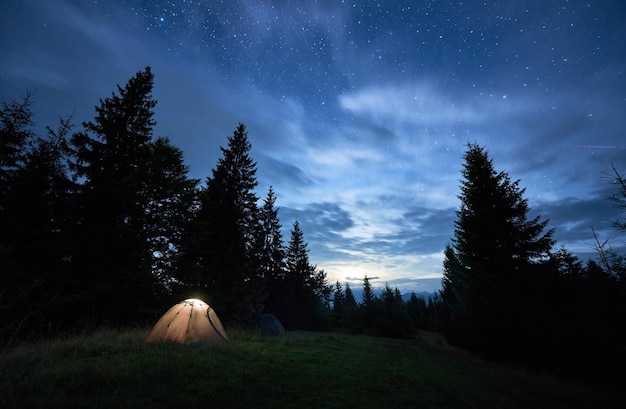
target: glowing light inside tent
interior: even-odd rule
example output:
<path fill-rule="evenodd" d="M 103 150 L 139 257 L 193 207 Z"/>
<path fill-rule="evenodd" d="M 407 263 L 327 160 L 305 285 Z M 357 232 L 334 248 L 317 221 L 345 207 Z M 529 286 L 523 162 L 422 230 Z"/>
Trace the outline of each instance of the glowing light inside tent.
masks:
<path fill-rule="evenodd" d="M 226 333 L 215 311 L 205 302 L 194 298 L 190 298 L 182 301 L 175 305 L 167 311 L 155 325 L 146 339 L 146 342 L 170 342 L 182 344 L 187 344 L 215 340 L 220 340 L 229 341 Z"/>

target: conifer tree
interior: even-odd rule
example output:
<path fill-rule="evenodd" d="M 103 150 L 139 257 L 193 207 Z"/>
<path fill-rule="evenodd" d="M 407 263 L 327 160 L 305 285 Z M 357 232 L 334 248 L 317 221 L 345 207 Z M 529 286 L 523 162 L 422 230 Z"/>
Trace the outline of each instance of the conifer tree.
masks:
<path fill-rule="evenodd" d="M 342 323 L 344 327 L 356 331 L 358 324 L 358 304 L 355 297 L 353 292 L 348 283 L 346 283 L 344 293 L 344 302 L 342 314 Z"/>
<path fill-rule="evenodd" d="M 295 329 L 311 329 L 318 326 L 320 318 L 319 310 L 327 306 L 330 289 L 325 279 L 325 273 L 321 270 L 317 270 L 316 266 L 310 264 L 307 245 L 298 221 L 295 221 L 286 253 L 286 270 L 283 291 L 282 315 L 288 328 Z"/>
<path fill-rule="evenodd" d="M 266 197 L 263 201 L 263 205 L 260 211 L 259 224 L 259 237 L 257 240 L 257 246 L 256 257 L 259 265 L 256 277 L 257 284 L 259 288 L 263 288 L 266 295 L 264 307 L 265 311 L 277 314 L 276 310 L 279 306 L 284 283 L 286 266 L 285 261 L 285 249 L 281 229 L 282 228 L 278 216 L 278 210 L 275 206 L 276 198 L 273 188 L 270 185 Z"/>
<path fill-rule="evenodd" d="M 413 292 L 407 305 L 408 312 L 413 324 L 416 329 L 421 330 L 430 330 L 433 328 L 429 326 L 429 324 L 426 313 L 427 311 L 426 303 L 423 297 L 419 297 Z"/>
<path fill-rule="evenodd" d="M 4 101 L 0 107 L 0 251 L 2 255 L 0 259 L 1 286 L 11 292 L 16 289 L 9 278 L 10 273 L 14 272 L 14 252 L 13 245 L 20 221 L 16 222 L 14 213 L 21 204 L 18 195 L 15 190 L 19 185 L 17 181 L 17 173 L 25 167 L 26 153 L 35 137 L 33 125 L 31 106 L 32 102 L 31 96 L 27 95 L 21 102 L 14 100 Z"/>
<path fill-rule="evenodd" d="M 101 99 L 94 120 L 82 123 L 84 130 L 73 135 L 71 142 L 74 153 L 74 161 L 70 164 L 80 184 L 75 196 L 80 204 L 76 211 L 76 229 L 73 236 L 72 271 L 72 286 L 66 290 L 70 296 L 66 301 L 68 306 L 87 303 L 93 307 L 89 309 L 80 308 L 86 315 L 85 320 L 111 320 L 116 322 L 136 320 L 139 309 L 129 308 L 127 304 L 141 302 L 146 309 L 160 290 L 152 271 L 153 257 L 150 239 L 155 233 L 147 228 L 151 204 L 162 200 L 153 196 L 156 186 L 150 183 L 154 156 L 152 141 L 156 100 L 151 96 L 154 76 L 148 66 L 130 79 L 124 87 L 118 86 L 117 91 L 108 98 Z"/>
<path fill-rule="evenodd" d="M 358 306 L 356 299 L 348 283 L 346 283 L 345 290 L 345 305 L 346 307 L 355 308 Z"/>
<path fill-rule="evenodd" d="M 485 148 L 475 144 L 470 144 L 464 156 L 465 162 L 462 172 L 461 192 L 460 196 L 461 204 L 455 224 L 454 238 L 445 251 L 443 289 L 443 300 L 447 308 L 448 322 L 446 333 L 455 342 L 486 351 L 506 348 L 515 342 L 515 333 L 520 322 L 516 321 L 522 313 L 524 298 L 530 290 L 527 286 L 537 264 L 546 259 L 553 244 L 552 236 L 553 230 L 544 231 L 547 221 L 540 221 L 540 216 L 528 221 L 528 201 L 523 197 L 525 190 L 519 187 L 519 181 L 512 182 L 506 172 L 496 172 Z"/>
<path fill-rule="evenodd" d="M 11 182 L 14 177 L 17 170 L 23 166 L 26 154 L 30 144 L 34 138 L 33 124 L 31 107 L 32 103 L 32 96 L 29 92 L 22 101 L 12 100 L 3 101 L 0 110 L 0 205 L 3 205 L 3 201 L 11 186 Z"/>
<path fill-rule="evenodd" d="M 276 198 L 273 188 L 270 185 L 266 197 L 263 201 L 263 205 L 260 211 L 259 224 L 259 238 L 257 241 L 259 245 L 259 250 L 257 256 L 260 266 L 260 275 L 263 281 L 280 279 L 284 277 L 285 271 L 285 251 L 281 229 L 282 227 L 278 215 L 278 210 L 275 206 Z"/>
<path fill-rule="evenodd" d="M 343 290 L 342 284 L 337 280 L 335 286 L 333 297 L 333 312 L 337 314 L 341 314 L 345 303 L 345 294 Z"/>
<path fill-rule="evenodd" d="M 393 291 L 387 282 L 381 296 L 382 306 L 382 317 L 377 317 L 376 323 L 377 327 L 376 330 L 380 332 L 383 336 L 398 338 L 406 338 L 412 336 L 414 329 L 408 311 L 397 287 Z"/>
<path fill-rule="evenodd" d="M 372 307 L 375 299 L 375 296 L 373 292 L 369 278 L 365 274 L 363 281 L 363 283 L 362 304 L 364 308 Z"/>
<path fill-rule="evenodd" d="M 21 102 L 5 102 L 0 110 L 0 180 L 0 322 L 0 340 L 10 340 L 29 335 L 54 315 L 52 303 L 59 295 L 61 278 L 65 276 L 63 256 L 66 250 L 67 218 L 70 207 L 68 191 L 71 184 L 66 166 L 67 154 L 67 135 L 70 130 L 71 118 L 61 119 L 57 131 L 48 128 L 48 137 L 37 137 L 33 131 L 30 94 Z"/>
<path fill-rule="evenodd" d="M 195 222 L 199 228 L 196 245 L 190 251 L 198 270 L 196 285 L 208 294 L 209 300 L 219 313 L 223 321 L 246 323 L 253 315 L 261 310 L 264 299 L 262 289 L 256 279 L 260 268 L 258 256 L 259 245 L 257 241 L 261 235 L 259 231 L 259 210 L 257 204 L 258 198 L 253 190 L 257 187 L 256 172 L 256 164 L 250 156 L 251 145 L 244 124 L 239 124 L 228 141 L 227 148 L 220 147 L 223 155 L 218 162 L 200 195 L 200 208 Z"/>

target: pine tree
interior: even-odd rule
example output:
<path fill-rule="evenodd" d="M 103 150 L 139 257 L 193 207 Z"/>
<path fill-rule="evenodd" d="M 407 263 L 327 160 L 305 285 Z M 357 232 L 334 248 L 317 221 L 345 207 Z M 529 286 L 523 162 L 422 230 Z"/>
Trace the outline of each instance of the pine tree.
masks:
<path fill-rule="evenodd" d="M 78 181 L 82 182 L 75 195 L 80 204 L 76 212 L 78 217 L 74 239 L 74 252 L 72 256 L 72 288 L 66 289 L 71 296 L 66 300 L 68 306 L 90 304 L 90 309 L 79 308 L 88 316 L 82 317 L 89 320 L 128 321 L 138 319 L 137 313 L 138 309 L 128 308 L 129 303 L 143 302 L 143 307 L 147 307 L 158 290 L 158 285 L 152 273 L 153 257 L 150 239 L 153 233 L 145 230 L 149 207 L 155 200 L 152 194 L 155 187 L 150 182 L 153 156 L 152 131 L 155 122 L 153 118 L 156 101 L 152 98 L 153 74 L 148 66 L 144 71 L 139 72 L 123 87 L 117 86 L 118 93 L 99 101 L 100 105 L 95 108 L 97 114 L 93 121 L 83 123 L 84 131 L 74 134 L 71 141 L 75 159 L 71 165 Z"/>
<path fill-rule="evenodd" d="M 276 198 L 273 188 L 270 186 L 266 197 L 260 210 L 260 216 L 259 237 L 257 241 L 257 246 L 256 257 L 258 260 L 259 270 L 256 279 L 259 288 L 264 288 L 267 296 L 265 300 L 265 311 L 277 314 L 276 310 L 280 308 L 279 304 L 284 283 L 286 266 L 285 261 L 285 249 L 281 229 L 282 228 L 278 216 L 278 210 L 275 206 Z"/>
<path fill-rule="evenodd" d="M 337 280 L 335 286 L 333 297 L 333 312 L 337 314 L 341 314 L 346 300 L 345 294 L 343 290 L 342 284 Z"/>
<path fill-rule="evenodd" d="M 539 216 L 527 221 L 528 201 L 523 196 L 525 189 L 519 188 L 519 181 L 512 182 L 506 172 L 496 172 L 485 149 L 475 144 L 470 144 L 464 158 L 460 199 L 461 206 L 457 213 L 453 243 L 446 248 L 444 261 L 443 298 L 448 314 L 447 336 L 455 342 L 477 349 L 488 351 L 505 348 L 515 342 L 514 337 L 523 307 L 524 297 L 530 290 L 526 286 L 538 263 L 547 258 L 553 243 L 551 230 L 543 233 L 548 221 L 541 221 Z"/>
<path fill-rule="evenodd" d="M 29 147 L 35 136 L 33 129 L 32 110 L 31 111 L 32 99 L 32 94 L 28 93 L 21 101 L 13 100 L 3 101 L 0 111 L 0 205 L 4 204 L 3 199 L 7 194 L 16 171 L 23 166 Z"/>
<path fill-rule="evenodd" d="M 377 317 L 376 322 L 376 331 L 379 331 L 383 336 L 397 338 L 408 338 L 414 333 L 414 327 L 409 315 L 406 305 L 403 300 L 400 291 L 396 287 L 393 291 L 387 282 L 381 296 L 382 306 L 381 313 L 382 317 Z"/>
<path fill-rule="evenodd" d="M 412 321 L 415 328 L 419 330 L 432 330 L 432 328 L 428 326 L 426 311 L 427 310 L 426 303 L 423 297 L 419 297 L 413 292 L 408 303 L 407 307 L 409 315 Z"/>
<path fill-rule="evenodd" d="M 342 314 L 341 318 L 343 327 L 351 330 L 355 332 L 359 332 L 358 308 L 358 304 L 354 295 L 348 283 L 346 283 L 344 292 L 345 296 Z"/>
<path fill-rule="evenodd" d="M 372 289 L 371 284 L 367 275 L 365 275 L 363 281 L 363 283 L 362 304 L 364 308 L 372 307 L 375 299 L 375 296 Z"/>
<path fill-rule="evenodd" d="M 353 293 L 348 283 L 346 283 L 345 290 L 345 306 L 351 308 L 356 308 L 358 305 Z"/>
<path fill-rule="evenodd" d="M 312 329 L 320 325 L 321 310 L 327 308 L 328 298 L 330 294 L 330 288 L 326 282 L 324 272 L 317 270 L 316 266 L 310 264 L 307 245 L 298 221 L 295 221 L 286 253 L 286 268 L 282 299 L 282 314 L 286 327 L 293 329 Z"/>
<path fill-rule="evenodd" d="M 258 257 L 260 231 L 258 199 L 253 189 L 257 186 L 256 173 L 256 164 L 250 156 L 251 145 L 244 124 L 239 124 L 232 136 L 228 138 L 228 148 L 221 148 L 223 154 L 207 181 L 206 188 L 200 193 L 200 208 L 195 222 L 198 227 L 196 243 L 190 252 L 198 269 L 194 286 L 199 287 L 208 295 L 209 300 L 219 313 L 222 320 L 245 323 L 262 308 L 264 297 L 256 279 L 261 268 Z"/>
<path fill-rule="evenodd" d="M 260 275 L 263 280 L 274 280 L 283 278 L 285 273 L 285 251 L 281 229 L 282 227 L 278 215 L 278 210 L 275 206 L 276 198 L 273 188 L 270 186 L 266 197 L 263 201 L 263 206 L 260 210 L 260 223 L 259 230 L 260 236 L 258 240 L 259 246 L 259 250 L 257 256 L 260 267 Z"/>
<path fill-rule="evenodd" d="M 47 137 L 37 137 L 32 129 L 30 98 L 28 94 L 23 102 L 4 103 L 0 112 L 0 132 L 2 139 L 0 210 L 0 332 L 0 340 L 9 340 L 27 336 L 54 318 L 53 301 L 57 299 L 60 289 L 61 278 L 65 276 L 63 256 L 67 250 L 66 230 L 67 216 L 70 208 L 68 191 L 71 184 L 66 165 L 67 153 L 67 135 L 70 130 L 71 118 L 61 119 L 57 132 L 49 128 Z"/>
<path fill-rule="evenodd" d="M 24 168 L 27 153 L 35 137 L 33 125 L 31 105 L 32 103 L 31 96 L 28 95 L 20 102 L 14 100 L 4 101 L 0 108 L 0 250 L 2 254 L 0 261 L 1 280 L 3 291 L 12 291 L 16 289 L 9 279 L 9 274 L 14 272 L 15 265 L 13 244 L 15 239 L 15 235 L 19 229 L 19 221 L 15 221 L 15 213 L 20 205 L 21 200 L 15 191 L 19 186 L 17 179 L 18 172 Z"/>

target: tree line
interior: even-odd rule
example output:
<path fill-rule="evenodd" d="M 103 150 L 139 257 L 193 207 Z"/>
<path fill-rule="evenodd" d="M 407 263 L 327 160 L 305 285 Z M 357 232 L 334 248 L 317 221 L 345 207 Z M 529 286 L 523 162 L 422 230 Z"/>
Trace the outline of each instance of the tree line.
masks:
<path fill-rule="evenodd" d="M 618 369 L 626 356 L 626 339 L 624 327 L 626 320 L 626 259 L 603 242 L 596 245 L 598 260 L 581 261 L 563 247 L 554 249 L 553 229 L 547 229 L 548 220 L 541 220 L 540 216 L 528 219 L 529 207 L 519 180 L 513 181 L 506 172 L 496 170 L 486 148 L 470 143 L 465 154 L 460 191 L 461 206 L 456 212 L 454 236 L 445 250 L 443 286 L 436 327 L 451 343 L 490 358 L 537 368 L 548 368 L 564 373 L 605 378 L 614 372 L 599 367 Z M 616 168 L 607 179 L 618 187 L 618 192 L 610 198 L 622 210 L 626 210 L 626 184 Z M 613 225 L 623 231 L 626 226 L 618 220 Z"/>
<path fill-rule="evenodd" d="M 199 297 L 211 304 L 227 324 L 247 326 L 262 312 L 275 314 L 288 329 L 340 329 L 407 337 L 417 321 L 407 322 L 408 314 L 400 297 L 389 289 L 378 303 L 365 277 L 367 297 L 360 303 L 355 302 L 347 285 L 344 293 L 339 282 L 334 288 L 326 281 L 326 274 L 310 262 L 304 234 L 298 221 L 294 222 L 290 238 L 285 246 L 274 191 L 271 186 L 262 200 L 257 196 L 256 164 L 250 155 L 251 147 L 244 124 L 238 124 L 206 182 L 189 178 L 182 152 L 166 138 L 153 136 L 155 101 L 151 94 L 154 78 L 149 66 L 95 107 L 95 119 L 82 123 L 82 130 L 73 133 L 72 117 L 61 119 L 57 129 L 48 128 L 47 136 L 35 135 L 32 117 L 32 96 L 4 102 L 0 111 L 1 157 L 0 227 L 0 333 L 3 344 L 33 336 L 50 336 L 69 330 L 97 328 L 102 325 L 120 326 L 150 322 L 171 303 L 187 297 Z M 381 317 L 393 304 L 399 330 L 382 329 L 387 323 Z M 420 300 L 410 300 L 416 318 Z"/>
<path fill-rule="evenodd" d="M 364 334 L 396 338 L 412 338 L 418 330 L 432 331 L 436 330 L 436 312 L 441 300 L 437 294 L 427 298 L 411 293 L 409 300 L 405 301 L 398 288 L 393 289 L 386 283 L 380 295 L 376 296 L 369 279 L 366 275 L 363 279 L 361 301 L 357 301 L 348 283 L 342 285 L 338 280 L 333 289 L 332 303 L 327 327 L 331 329 L 356 334 Z"/>
<path fill-rule="evenodd" d="M 47 128 L 47 136 L 35 135 L 32 114 L 32 95 L 28 95 L 21 101 L 4 101 L 0 113 L 0 337 L 5 344 L 24 337 L 48 335 L 76 328 L 93 328 L 104 324 L 116 326 L 149 322 L 170 303 L 183 297 L 198 296 L 211 303 L 226 323 L 246 325 L 256 313 L 270 310 L 283 317 L 290 328 L 308 328 L 314 325 L 319 304 L 324 305 L 330 293 L 324 271 L 310 264 L 303 232 L 296 220 L 287 247 L 283 241 L 274 190 L 270 188 L 262 203 L 256 193 L 256 164 L 250 156 L 251 147 L 244 124 L 238 124 L 205 184 L 189 177 L 182 151 L 163 137 L 154 137 L 153 74 L 148 66 L 96 106 L 95 119 L 82 123 L 82 129 L 73 133 L 72 116 L 61 119 L 57 129 Z"/>

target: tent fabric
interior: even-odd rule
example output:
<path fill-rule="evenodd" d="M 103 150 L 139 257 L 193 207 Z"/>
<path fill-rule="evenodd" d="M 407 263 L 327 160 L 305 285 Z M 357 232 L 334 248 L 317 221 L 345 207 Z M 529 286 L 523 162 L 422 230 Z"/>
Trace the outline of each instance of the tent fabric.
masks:
<path fill-rule="evenodd" d="M 255 317 L 255 325 L 258 332 L 263 335 L 281 335 L 285 333 L 285 329 L 279 320 L 273 315 L 268 313 L 263 313 L 265 314 L 260 314 Z"/>
<path fill-rule="evenodd" d="M 145 342 L 149 343 L 162 342 L 169 342 L 187 345 L 188 344 L 216 340 L 223 340 L 228 342 L 228 338 L 224 329 L 215 311 L 206 303 L 197 299 L 187 299 L 175 305 L 166 312 L 153 327 Z"/>

